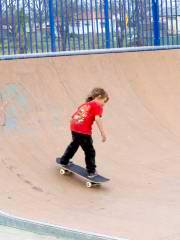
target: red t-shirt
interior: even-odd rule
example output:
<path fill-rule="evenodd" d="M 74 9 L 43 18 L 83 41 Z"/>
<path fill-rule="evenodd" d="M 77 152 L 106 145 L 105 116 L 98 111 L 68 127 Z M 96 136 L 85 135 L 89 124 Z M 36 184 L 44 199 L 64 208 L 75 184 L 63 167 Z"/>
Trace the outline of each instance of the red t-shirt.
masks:
<path fill-rule="evenodd" d="M 101 105 L 94 101 L 89 101 L 91 102 L 87 102 L 81 105 L 73 115 L 71 121 L 71 131 L 72 131 L 84 134 L 91 135 L 92 133 L 92 126 L 94 122 L 95 118 L 95 116 L 102 116 L 103 108 Z"/>

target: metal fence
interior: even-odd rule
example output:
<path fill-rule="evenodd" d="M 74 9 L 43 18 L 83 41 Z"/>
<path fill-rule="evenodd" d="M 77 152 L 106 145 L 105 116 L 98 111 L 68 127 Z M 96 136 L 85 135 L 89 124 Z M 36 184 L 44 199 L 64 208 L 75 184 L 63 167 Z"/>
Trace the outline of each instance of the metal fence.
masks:
<path fill-rule="evenodd" d="M 31 53 L 78 50 L 113 48 L 140 46 L 167 45 L 180 45 L 180 0 L 0 0 L 0 55 L 8 54 Z"/>

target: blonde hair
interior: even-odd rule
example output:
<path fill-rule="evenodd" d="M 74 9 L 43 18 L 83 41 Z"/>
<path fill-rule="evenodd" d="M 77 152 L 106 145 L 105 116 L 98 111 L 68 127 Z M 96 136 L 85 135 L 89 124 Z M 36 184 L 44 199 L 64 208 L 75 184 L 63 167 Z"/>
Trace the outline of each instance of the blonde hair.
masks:
<path fill-rule="evenodd" d="M 109 97 L 107 92 L 102 88 L 94 88 L 89 94 L 86 99 L 86 102 L 89 102 L 93 100 L 97 97 L 101 98 L 99 99 L 105 99 L 106 97 L 106 103 L 109 99 Z"/>

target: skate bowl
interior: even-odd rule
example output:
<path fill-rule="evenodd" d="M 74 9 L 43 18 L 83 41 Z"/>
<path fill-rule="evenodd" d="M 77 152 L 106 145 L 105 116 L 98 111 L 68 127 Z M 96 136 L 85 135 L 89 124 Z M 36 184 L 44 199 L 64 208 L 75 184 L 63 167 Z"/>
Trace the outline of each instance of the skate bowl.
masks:
<path fill-rule="evenodd" d="M 144 240 L 175 240 L 180 238 L 179 224 L 180 220 L 180 193 L 179 189 L 180 181 L 179 177 L 180 161 L 180 104 L 180 50 L 166 50 L 162 51 L 98 54 L 79 56 L 67 56 L 0 61 L 0 71 L 1 75 L 0 88 L 1 101 L 7 101 L 5 125 L 0 127 L 0 165 L 1 187 L 0 201 L 1 211 L 20 218 L 57 226 L 116 237 L 120 239 Z M 110 100 L 105 107 L 103 119 L 108 139 L 107 143 L 102 143 L 97 129 L 94 125 L 93 139 L 97 154 L 97 164 L 99 173 L 111 179 L 111 181 L 99 188 L 86 189 L 84 182 L 74 177 L 60 175 L 55 163 L 56 157 L 61 155 L 71 138 L 69 128 L 69 119 L 75 108 L 83 101 L 90 90 L 96 86 L 100 86 L 106 89 L 110 96 Z M 74 159 L 75 162 L 84 166 L 83 153 L 80 149 Z M 6 224 L 7 220 L 2 220 L 0 224 Z M 12 220 L 8 220 L 9 225 L 14 224 Z"/>

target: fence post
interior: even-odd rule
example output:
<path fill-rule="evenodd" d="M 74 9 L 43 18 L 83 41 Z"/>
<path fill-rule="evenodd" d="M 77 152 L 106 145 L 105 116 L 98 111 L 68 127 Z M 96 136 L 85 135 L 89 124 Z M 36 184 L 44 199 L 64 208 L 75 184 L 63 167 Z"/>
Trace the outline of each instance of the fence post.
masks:
<path fill-rule="evenodd" d="M 54 17 L 53 4 L 53 0 L 49 0 L 49 11 L 50 29 L 51 45 L 51 51 L 54 52 L 56 51 L 55 41 L 55 37 L 54 22 Z"/>
<path fill-rule="evenodd" d="M 155 46 L 159 46 L 160 44 L 160 30 L 159 15 L 159 4 L 158 0 L 152 0 L 152 9 L 153 17 L 154 33 L 154 44 Z"/>
<path fill-rule="evenodd" d="M 108 0 L 104 0 L 104 6 L 105 20 L 105 28 L 106 42 L 106 48 L 110 48 L 110 37 L 109 22 L 109 14 L 108 10 L 109 12 Z"/>

